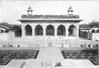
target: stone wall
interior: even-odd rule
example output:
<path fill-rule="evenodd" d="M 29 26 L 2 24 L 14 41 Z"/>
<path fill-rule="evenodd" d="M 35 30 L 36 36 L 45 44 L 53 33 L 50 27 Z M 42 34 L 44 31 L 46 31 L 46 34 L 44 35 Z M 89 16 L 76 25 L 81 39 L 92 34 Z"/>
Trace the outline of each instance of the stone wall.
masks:
<path fill-rule="evenodd" d="M 99 33 L 92 33 L 92 40 L 99 40 Z"/>

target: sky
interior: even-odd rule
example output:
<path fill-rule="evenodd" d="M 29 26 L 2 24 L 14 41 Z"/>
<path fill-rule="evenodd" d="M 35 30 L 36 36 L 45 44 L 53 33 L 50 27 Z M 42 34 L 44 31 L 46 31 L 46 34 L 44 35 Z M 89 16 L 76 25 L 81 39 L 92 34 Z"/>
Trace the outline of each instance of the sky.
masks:
<path fill-rule="evenodd" d="M 17 20 L 21 18 L 21 15 L 26 14 L 27 14 L 27 11 L 26 11 L 29 6 L 31 6 L 33 10 L 33 13 L 31 14 L 37 15 L 35 14 L 39 15 L 43 14 L 41 15 L 66 15 L 68 14 L 67 11 L 70 6 L 72 6 L 72 7 L 74 11 L 73 15 L 74 14 L 75 15 L 79 15 L 81 19 L 82 19 L 84 20 L 80 23 L 89 23 L 93 21 L 93 20 L 98 21 L 99 21 L 99 1 L 97 0 L 80 0 L 82 1 L 75 0 L 71 1 L 73 0 L 68 1 L 70 0 L 0 0 L 0 22 L 3 22 L 1 21 L 5 22 L 5 21 L 11 24 L 18 24 L 22 23 Z"/>

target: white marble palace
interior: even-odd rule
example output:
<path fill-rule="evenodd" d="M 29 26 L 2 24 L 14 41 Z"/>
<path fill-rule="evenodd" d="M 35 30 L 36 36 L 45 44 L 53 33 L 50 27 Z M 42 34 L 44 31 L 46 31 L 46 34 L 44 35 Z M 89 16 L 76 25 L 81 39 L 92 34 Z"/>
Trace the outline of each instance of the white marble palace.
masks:
<path fill-rule="evenodd" d="M 82 21 L 79 17 L 79 15 L 74 15 L 73 13 L 74 9 L 73 11 L 72 7 L 69 7 L 68 11 L 67 9 L 68 14 L 66 15 L 35 15 L 32 13 L 33 11 L 31 7 L 30 6 L 27 10 L 27 14 L 21 16 L 21 19 L 18 20 L 21 22 L 21 26 L 17 26 L 15 27 L 14 25 L 14 28 L 11 28 L 7 27 L 9 28 L 8 31 L 9 36 L 6 37 L 8 41 L 7 42 L 6 44 L 2 44 L 4 45 L 8 45 L 12 47 L 32 47 L 37 46 L 35 47 L 40 46 L 54 46 L 54 45 L 58 46 L 62 46 L 66 47 L 70 46 L 71 42 L 69 40 L 79 39 L 79 22 Z"/>

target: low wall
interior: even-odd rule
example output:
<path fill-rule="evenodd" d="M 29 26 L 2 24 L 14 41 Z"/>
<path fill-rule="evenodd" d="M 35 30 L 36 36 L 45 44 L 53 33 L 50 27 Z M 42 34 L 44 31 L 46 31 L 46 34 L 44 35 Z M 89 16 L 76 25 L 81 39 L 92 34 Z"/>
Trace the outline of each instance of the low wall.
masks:
<path fill-rule="evenodd" d="M 7 33 L 3 33 L 1 34 L 0 32 L 0 41 L 8 41 L 8 39 L 9 37 Z"/>
<path fill-rule="evenodd" d="M 92 36 L 92 40 L 99 40 L 99 33 L 93 33 Z"/>
<path fill-rule="evenodd" d="M 50 42 L 50 39 L 46 40 L 48 39 L 44 40 L 44 38 L 36 38 L 38 39 L 32 38 L 24 38 L 18 37 L 20 38 L 15 38 L 5 42 L 6 41 L 0 41 L 0 47 L 6 47 L 10 48 L 11 46 L 11 48 L 18 47 L 16 48 L 23 47 L 52 47 L 50 46 L 55 47 L 67 47 L 65 48 L 74 47 L 86 47 L 84 48 L 88 47 L 91 48 L 95 46 L 96 44 L 97 43 L 92 43 L 92 41 L 90 40 L 76 39 L 78 38 L 68 39 L 65 38 L 61 39 L 63 38 L 58 39 L 57 37 L 57 39 L 53 38 Z"/>

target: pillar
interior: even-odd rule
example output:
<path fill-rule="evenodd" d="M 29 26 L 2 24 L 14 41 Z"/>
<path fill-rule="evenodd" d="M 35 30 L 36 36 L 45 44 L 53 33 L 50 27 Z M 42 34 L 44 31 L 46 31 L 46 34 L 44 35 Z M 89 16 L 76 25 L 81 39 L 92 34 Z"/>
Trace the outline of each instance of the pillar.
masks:
<path fill-rule="evenodd" d="M 68 37 L 69 31 L 68 32 L 69 26 L 66 26 L 66 37 Z"/>
<path fill-rule="evenodd" d="M 67 28 L 66 24 L 62 24 L 65 26 L 65 34 L 67 37 Z"/>
<path fill-rule="evenodd" d="M 90 32 L 88 31 L 87 30 L 88 36 L 87 38 L 90 39 Z"/>
<path fill-rule="evenodd" d="M 34 38 L 35 34 L 35 25 L 32 25 L 32 35 Z"/>
<path fill-rule="evenodd" d="M 57 36 L 57 30 L 58 26 L 54 25 L 53 24 L 55 31 L 55 36 Z"/>
<path fill-rule="evenodd" d="M 22 36 L 24 39 L 25 35 L 25 25 L 23 23 L 21 29 L 22 27 Z"/>
<path fill-rule="evenodd" d="M 46 36 L 46 27 L 48 27 L 44 24 L 43 26 L 42 24 L 43 30 L 43 36 Z"/>
<path fill-rule="evenodd" d="M 79 24 L 78 22 L 76 27 L 77 31 L 77 37 L 79 37 Z"/>

